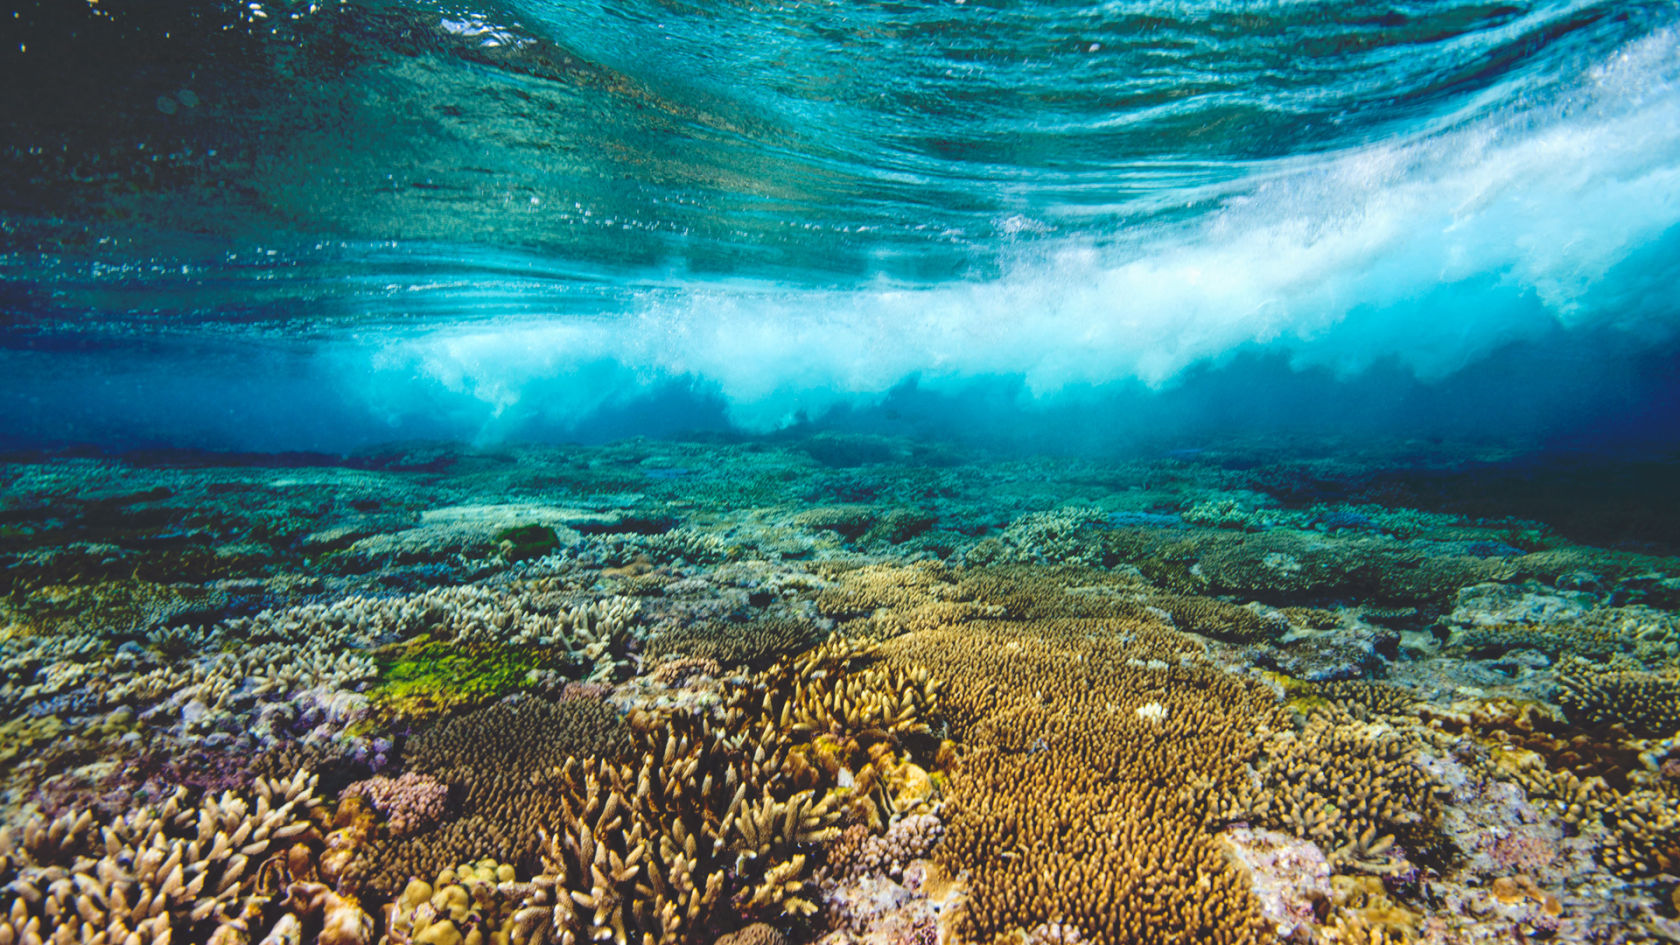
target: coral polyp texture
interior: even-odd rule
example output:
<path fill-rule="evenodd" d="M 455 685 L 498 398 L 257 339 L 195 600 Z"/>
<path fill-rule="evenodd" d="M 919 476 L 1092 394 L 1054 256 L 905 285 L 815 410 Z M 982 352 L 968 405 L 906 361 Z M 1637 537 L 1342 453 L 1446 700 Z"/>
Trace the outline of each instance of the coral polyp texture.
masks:
<path fill-rule="evenodd" d="M 0 561 L 0 945 L 45 942 L 392 945 L 790 943 L 1454 943 L 1669 941 L 1680 935 L 1680 563 L 1653 551 L 1577 544 L 1536 519 L 1469 515 L 1463 501 L 1331 462 L 1304 479 L 1299 458 L 1268 451 L 1204 459 L 899 462 L 921 454 L 905 443 L 827 436 L 752 443 L 635 443 L 499 454 L 439 449 L 423 470 L 26 458 L 1 466 Z"/>

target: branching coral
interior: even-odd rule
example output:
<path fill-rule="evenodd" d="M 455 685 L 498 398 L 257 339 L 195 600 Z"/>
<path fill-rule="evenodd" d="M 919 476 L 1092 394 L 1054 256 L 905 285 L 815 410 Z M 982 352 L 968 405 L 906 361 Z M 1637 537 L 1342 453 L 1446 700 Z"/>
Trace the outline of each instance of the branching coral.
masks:
<path fill-rule="evenodd" d="M 1410 853 L 1430 850 L 1441 843 L 1436 833 L 1441 808 L 1427 774 L 1411 761 L 1417 748 L 1392 732 L 1358 726 L 1351 717 L 1329 708 L 1315 711 L 1299 731 L 1281 733 L 1261 746 L 1256 763 L 1259 779 L 1242 784 L 1221 814 L 1227 820 L 1250 820 L 1317 842 L 1338 868 L 1382 873 L 1392 869 L 1388 850 L 1397 843 Z"/>
<path fill-rule="evenodd" d="M 1416 695 L 1404 689 L 1381 683 L 1359 680 L 1344 680 L 1314 683 L 1312 690 L 1315 695 L 1338 705 L 1356 719 L 1363 721 L 1375 716 L 1401 714 L 1406 712 L 1417 703 Z"/>
<path fill-rule="evenodd" d="M 358 870 L 373 887 L 393 894 L 414 877 L 433 877 L 448 866 L 487 855 L 530 871 L 538 866 L 539 827 L 559 814 L 559 799 L 553 789 L 553 772 L 575 756 L 617 757 L 630 748 L 627 732 L 617 714 L 597 700 L 575 699 L 554 703 L 532 696 L 515 696 L 483 709 L 446 720 L 411 739 L 405 753 L 409 770 L 403 777 L 427 777 L 450 787 L 456 796 L 453 814 L 432 828 L 404 835 L 399 830 L 369 845 Z"/>
<path fill-rule="evenodd" d="M 798 652 L 820 641 L 825 634 L 814 621 L 787 617 L 773 617 L 742 622 L 722 621 L 703 621 L 684 624 L 661 633 L 650 640 L 646 649 L 649 659 L 681 655 L 715 660 L 726 665 L 749 665 L 760 669 L 784 654 Z"/>
<path fill-rule="evenodd" d="M 1584 726 L 1621 724 L 1632 734 L 1659 737 L 1666 737 L 1680 732 L 1680 676 L 1666 676 L 1635 670 L 1605 669 L 1577 659 L 1560 664 L 1558 678 L 1560 704 L 1573 723 Z"/>
<path fill-rule="evenodd" d="M 838 771 L 811 764 L 808 745 L 822 737 L 867 755 L 863 746 L 900 746 L 927 735 L 939 688 L 924 672 L 862 666 L 874 653 L 868 644 L 837 639 L 797 659 L 783 659 L 730 700 L 721 721 L 691 714 L 645 717 L 636 734 L 636 760 L 624 763 L 574 759 L 561 773 L 562 814 L 543 843 L 543 867 L 527 905 L 517 914 L 515 941 L 557 942 L 603 938 L 621 942 L 646 936 L 660 942 L 698 941 L 726 905 L 749 916 L 807 915 L 816 910 L 808 889 L 812 859 L 822 844 L 834 838 L 851 790 L 841 788 Z"/>
<path fill-rule="evenodd" d="M 102 823 L 90 811 L 68 812 L 49 822 L 39 818 L 17 828 L 0 828 L 0 877 L 7 880 L 0 939 L 18 942 L 103 940 L 108 942 L 237 941 L 255 927 L 275 898 L 258 884 L 265 865 L 313 827 L 310 819 L 319 803 L 314 794 L 315 778 L 300 773 L 285 780 L 258 779 L 249 797 L 225 793 L 193 801 L 183 788 L 156 806 L 144 806 Z"/>
<path fill-rule="evenodd" d="M 1245 778 L 1241 764 L 1251 740 L 1277 721 L 1273 694 L 1191 661 L 1201 648 L 1158 622 L 1047 618 L 1030 622 L 990 621 L 909 634 L 885 643 L 889 661 L 923 666 L 948 681 L 943 696 L 951 735 L 962 745 L 944 804 L 945 837 L 934 856 L 948 875 L 969 875 L 969 897 L 952 930 L 964 940 L 989 941 L 1054 923 L 1065 934 L 1096 942 L 1155 941 L 1175 937 L 1220 942 L 1261 941 L 1257 904 L 1218 848 L 1202 812 Z"/>

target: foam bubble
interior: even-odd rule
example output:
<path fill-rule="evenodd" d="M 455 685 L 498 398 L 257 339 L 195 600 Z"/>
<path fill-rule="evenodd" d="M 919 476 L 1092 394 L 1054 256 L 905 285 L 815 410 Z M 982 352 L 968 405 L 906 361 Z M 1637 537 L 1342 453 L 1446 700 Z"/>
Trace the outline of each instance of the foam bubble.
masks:
<path fill-rule="evenodd" d="M 1410 140 L 1291 160 L 1259 169 L 1246 191 L 1197 221 L 1155 227 L 1117 246 L 1079 241 L 1036 243 L 995 280 L 916 288 L 879 286 L 823 291 L 759 285 L 646 294 L 628 319 L 526 323 L 473 331 L 449 330 L 393 341 L 374 354 L 371 397 L 390 397 L 414 379 L 477 409 L 486 436 L 510 430 L 535 416 L 563 424 L 677 380 L 716 392 L 736 423 L 762 430 L 838 406 L 873 403 L 910 378 L 934 390 L 957 390 L 978 377 L 1017 377 L 1029 398 L 1050 403 L 1091 387 L 1130 381 L 1169 387 L 1192 366 L 1218 363 L 1240 352 L 1282 352 L 1295 365 L 1353 376 L 1379 363 L 1398 363 L 1425 382 L 1445 378 L 1514 343 L 1609 330 L 1645 346 L 1667 343 L 1680 322 L 1671 290 L 1680 269 L 1680 122 L 1675 34 L 1666 32 L 1635 42 L 1587 70 L 1572 90 L 1543 104 L 1486 115 Z"/>

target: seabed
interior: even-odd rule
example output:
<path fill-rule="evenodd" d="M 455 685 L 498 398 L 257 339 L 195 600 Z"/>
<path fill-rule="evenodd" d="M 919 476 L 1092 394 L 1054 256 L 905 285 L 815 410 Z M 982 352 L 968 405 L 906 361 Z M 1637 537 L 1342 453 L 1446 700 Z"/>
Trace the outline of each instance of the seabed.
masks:
<path fill-rule="evenodd" d="M 893 437 L 827 433 L 486 450 L 426 443 L 345 457 L 16 453 L 0 465 L 0 942 L 409 943 L 1306 943 L 1641 942 L 1680 940 L 1680 585 L 1673 464 L 1537 464 L 1484 445 L 1398 443 L 1380 450 L 1281 442 L 1138 451 L 1124 458 L 1021 457 Z"/>

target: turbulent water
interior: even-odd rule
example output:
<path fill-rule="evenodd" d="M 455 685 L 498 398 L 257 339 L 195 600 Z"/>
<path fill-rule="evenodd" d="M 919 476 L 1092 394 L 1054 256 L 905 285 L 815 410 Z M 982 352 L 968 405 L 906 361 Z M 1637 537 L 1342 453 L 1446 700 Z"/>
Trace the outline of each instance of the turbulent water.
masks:
<path fill-rule="evenodd" d="M 11 12 L 0 51 L 0 294 L 8 439 L 341 449 L 392 436 L 565 437 L 727 426 L 763 430 L 844 413 L 962 428 L 1044 425 L 1106 435 L 1309 423 L 1462 433 L 1667 435 L 1674 425 L 1673 361 L 1680 252 L 1680 13 L 1672 2 L 881 3 L 257 3 L 37 3 Z"/>

